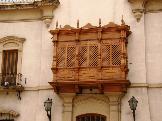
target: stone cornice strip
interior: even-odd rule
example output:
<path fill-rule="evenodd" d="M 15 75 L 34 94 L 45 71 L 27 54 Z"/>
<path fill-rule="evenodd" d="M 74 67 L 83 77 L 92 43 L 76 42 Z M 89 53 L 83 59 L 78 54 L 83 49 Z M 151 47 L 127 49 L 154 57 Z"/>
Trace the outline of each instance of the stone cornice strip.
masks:
<path fill-rule="evenodd" d="M 23 2 L 25 3 L 16 3 L 10 2 L 12 3 L 5 3 L 7 4 L 3 3 L 0 3 L 0 10 L 18 10 L 27 9 L 36 8 L 40 8 L 46 6 L 52 6 L 56 7 L 61 3 L 57 0 L 44 0 L 40 1 L 36 1 L 28 3 Z"/>
<path fill-rule="evenodd" d="M 151 84 L 143 83 L 132 83 L 129 88 L 162 88 L 162 83 Z M 25 87 L 24 91 L 34 91 L 47 90 L 53 90 L 53 89 L 50 85 L 48 86 L 44 86 L 30 87 Z M 6 91 L 4 89 L 0 88 L 0 92 Z"/>
<path fill-rule="evenodd" d="M 136 88 L 149 87 L 149 84 L 145 83 L 131 83 L 130 87 L 128 88 Z"/>
<path fill-rule="evenodd" d="M 29 19 L 25 19 L 13 20 L 0 20 L 1 23 L 13 23 L 26 22 L 35 22 L 38 21 L 36 22 L 41 21 L 43 20 L 40 18 L 34 18 L 36 19 L 32 18 L 34 19 L 31 18 L 29 21 Z"/>
<path fill-rule="evenodd" d="M 131 4 L 132 12 L 137 21 L 138 22 L 139 22 L 144 13 L 148 13 L 152 12 L 150 13 L 158 12 L 162 12 L 162 0 L 129 0 L 127 1 Z"/>
<path fill-rule="evenodd" d="M 23 21 L 38 20 L 43 20 L 47 27 L 49 27 L 51 22 L 52 22 L 53 16 L 54 15 L 53 13 L 54 9 L 61 3 L 57 0 L 44 0 L 40 1 L 36 1 L 31 3 L 17 3 L 5 4 L 0 3 L 0 22 L 10 22 Z"/>
<path fill-rule="evenodd" d="M 162 12 L 162 0 L 147 0 L 147 3 L 145 5 L 145 13 L 149 13 Z"/>

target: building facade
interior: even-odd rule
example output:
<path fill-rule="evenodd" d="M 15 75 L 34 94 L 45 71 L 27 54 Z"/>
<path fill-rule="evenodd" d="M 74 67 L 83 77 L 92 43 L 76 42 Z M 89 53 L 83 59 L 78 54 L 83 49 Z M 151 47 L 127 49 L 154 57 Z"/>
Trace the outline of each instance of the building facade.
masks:
<path fill-rule="evenodd" d="M 1 76 L 0 99 L 0 120 L 9 119 L 9 118 L 15 121 L 47 121 L 48 119 L 44 106 L 44 101 L 48 98 L 52 98 L 53 102 L 52 107 L 52 117 L 51 121 L 80 121 L 84 120 L 99 121 L 133 121 L 133 115 L 128 103 L 128 101 L 133 95 L 138 101 L 136 112 L 136 121 L 161 121 L 162 91 L 162 74 L 161 62 L 162 58 L 161 54 L 162 48 L 161 35 L 162 27 L 161 23 L 162 21 L 162 2 L 159 0 L 99 0 L 55 0 L 51 1 L 46 0 L 38 1 L 8 1 L 0 1 L 0 70 Z M 62 34 L 61 31 L 65 29 L 68 33 L 68 31 L 83 29 L 79 31 L 86 30 L 85 35 L 80 35 L 79 39 L 77 39 L 77 34 L 74 36 L 75 40 L 80 40 L 85 37 L 88 41 L 94 37 L 100 38 L 98 32 L 98 28 L 103 27 L 108 24 L 105 36 L 114 40 L 116 39 L 118 35 L 114 35 L 114 32 L 108 35 L 110 28 L 114 27 L 113 31 L 124 26 L 130 26 L 128 34 L 124 37 L 127 41 L 125 41 L 126 45 L 123 53 L 127 52 L 128 59 L 123 59 L 120 63 L 125 63 L 129 70 L 125 78 L 120 75 L 120 79 L 129 80 L 127 83 L 117 84 L 121 88 L 117 88 L 110 85 L 105 87 L 106 83 L 95 86 L 90 84 L 86 88 L 78 83 L 69 88 L 65 85 L 60 86 L 62 82 L 57 87 L 55 84 L 55 70 L 59 71 L 59 74 L 64 75 L 71 76 L 72 74 L 65 73 L 61 74 L 58 67 L 55 69 L 54 61 L 56 61 L 55 56 L 58 52 L 55 41 L 60 41 L 64 40 L 68 41 L 72 39 L 64 33 Z M 86 37 L 89 30 L 92 30 L 96 27 L 98 27 L 95 35 Z M 57 39 L 55 35 L 57 30 L 60 32 Z M 90 73 L 91 74 L 95 73 L 93 69 Z M 118 38 L 122 39 L 121 34 Z M 84 71 L 83 76 L 87 75 Z M 66 78 L 62 77 L 63 82 Z M 86 118 L 91 115 L 90 119 Z M 101 40 L 105 37 L 101 36 Z M 89 75 L 87 79 L 91 79 Z M 112 79 L 113 81 L 117 74 Z M 61 39 L 62 35 L 65 36 Z"/>

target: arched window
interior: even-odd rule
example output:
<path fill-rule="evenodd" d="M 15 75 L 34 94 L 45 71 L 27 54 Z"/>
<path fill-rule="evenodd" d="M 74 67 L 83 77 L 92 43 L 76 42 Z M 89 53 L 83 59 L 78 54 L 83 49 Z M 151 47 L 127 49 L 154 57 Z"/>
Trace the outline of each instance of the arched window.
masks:
<path fill-rule="evenodd" d="M 80 115 L 76 117 L 76 121 L 106 121 L 106 116 L 99 114 L 92 113 L 88 113 L 86 114 Z"/>
<path fill-rule="evenodd" d="M 8 82 L 8 85 L 13 86 L 15 86 L 17 82 L 18 75 L 21 73 L 21 66 L 22 56 L 23 44 L 25 40 L 25 38 L 21 38 L 14 36 L 7 36 L 0 39 L 0 75 L 1 86 L 5 86 Z"/>

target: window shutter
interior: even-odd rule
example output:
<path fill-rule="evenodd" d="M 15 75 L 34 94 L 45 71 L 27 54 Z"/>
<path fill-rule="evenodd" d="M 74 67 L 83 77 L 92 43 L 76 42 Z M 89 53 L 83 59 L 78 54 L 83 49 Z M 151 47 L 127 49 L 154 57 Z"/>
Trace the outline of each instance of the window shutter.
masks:
<path fill-rule="evenodd" d="M 3 51 L 2 64 L 2 83 L 6 82 L 6 81 L 10 83 L 10 84 L 14 84 L 15 86 L 16 82 L 17 69 L 18 55 L 18 50 L 5 50 Z"/>

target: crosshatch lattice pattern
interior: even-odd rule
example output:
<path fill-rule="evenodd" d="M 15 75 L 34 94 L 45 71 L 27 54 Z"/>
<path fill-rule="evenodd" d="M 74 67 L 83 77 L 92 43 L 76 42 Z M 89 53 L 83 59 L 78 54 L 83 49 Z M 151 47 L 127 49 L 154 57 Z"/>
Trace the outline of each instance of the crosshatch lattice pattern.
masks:
<path fill-rule="evenodd" d="M 75 60 L 76 53 L 75 55 L 76 51 L 76 48 L 74 47 L 67 47 L 67 67 L 75 67 L 75 63 L 76 59 Z"/>
<path fill-rule="evenodd" d="M 81 67 L 96 67 L 101 66 L 100 64 L 99 66 L 99 54 L 101 53 L 101 61 L 102 66 L 119 66 L 121 65 L 121 46 L 122 45 L 114 43 L 116 44 L 110 43 L 112 44 L 105 44 L 101 45 L 101 52 L 100 51 L 99 47 L 96 43 L 96 45 L 82 46 L 78 47 L 78 66 Z M 57 67 L 64 68 L 72 68 L 76 67 L 77 64 L 76 59 L 76 55 L 77 55 L 76 51 L 76 47 L 74 46 L 69 46 L 65 47 L 61 47 L 57 48 Z"/>
<path fill-rule="evenodd" d="M 66 48 L 64 47 L 60 47 L 58 48 L 57 49 L 57 67 L 65 67 L 66 53 Z"/>
<path fill-rule="evenodd" d="M 117 66 L 121 65 L 121 45 L 119 44 L 109 44 L 105 45 L 102 45 L 102 65 L 105 66 Z"/>
<path fill-rule="evenodd" d="M 105 66 L 110 65 L 111 61 L 111 55 L 110 51 L 111 53 L 110 49 L 110 45 L 103 45 L 102 48 L 102 65 Z"/>
<path fill-rule="evenodd" d="M 121 65 L 121 50 L 120 52 L 121 48 L 119 44 L 117 45 L 112 45 L 112 65 Z"/>
<path fill-rule="evenodd" d="M 94 67 L 98 66 L 98 62 L 99 64 L 98 59 L 99 53 L 98 55 L 99 51 L 98 53 L 99 49 L 98 51 L 98 46 L 90 46 L 89 49 L 89 65 L 90 67 Z"/>
<path fill-rule="evenodd" d="M 78 60 L 79 64 L 77 64 L 81 67 L 86 67 L 87 65 L 87 59 L 88 51 L 88 47 L 86 46 L 82 46 L 80 47 L 79 48 L 79 62 Z"/>

